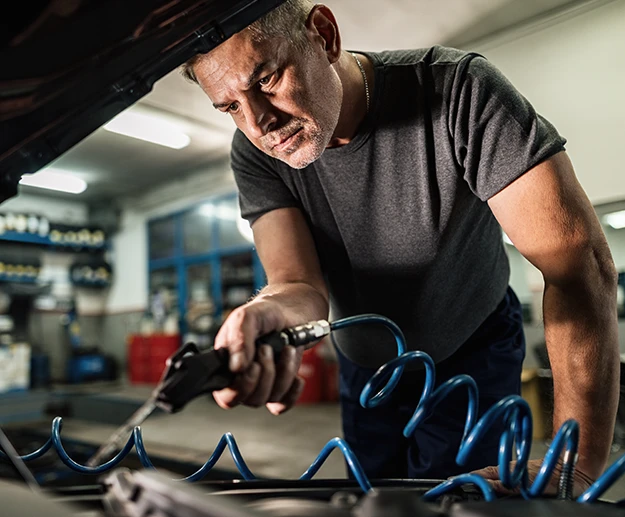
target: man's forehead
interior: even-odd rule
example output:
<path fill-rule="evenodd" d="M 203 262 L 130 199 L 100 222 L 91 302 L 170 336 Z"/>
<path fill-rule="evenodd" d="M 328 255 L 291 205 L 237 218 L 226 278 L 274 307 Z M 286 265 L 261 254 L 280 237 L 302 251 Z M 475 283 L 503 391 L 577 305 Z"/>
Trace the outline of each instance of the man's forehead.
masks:
<path fill-rule="evenodd" d="M 198 60 L 194 70 L 203 87 L 213 84 L 226 78 L 233 79 L 243 83 L 248 79 L 250 74 L 262 63 L 267 63 L 278 60 L 283 53 L 284 44 L 277 38 L 258 41 L 253 39 L 248 31 L 242 31 L 229 39 Z"/>

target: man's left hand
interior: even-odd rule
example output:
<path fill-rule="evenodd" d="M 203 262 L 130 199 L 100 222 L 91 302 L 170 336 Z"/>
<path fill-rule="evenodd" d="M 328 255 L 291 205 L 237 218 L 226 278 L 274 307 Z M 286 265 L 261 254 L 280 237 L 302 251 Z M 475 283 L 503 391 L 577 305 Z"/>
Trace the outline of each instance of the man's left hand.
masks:
<path fill-rule="evenodd" d="M 520 491 L 518 487 L 513 490 L 507 489 L 500 480 L 498 467 L 489 467 L 473 472 L 480 475 L 489 481 L 489 483 L 496 492 L 501 495 L 518 495 Z M 590 487 L 594 480 L 576 468 L 574 475 L 574 486 L 573 493 L 575 498 L 579 497 L 584 491 Z M 556 495 L 557 493 L 562 464 L 558 463 L 555 468 L 553 474 L 544 491 L 544 495 Z M 533 483 L 543 463 L 543 459 L 537 459 L 528 461 L 527 467 L 529 482 L 529 487 Z M 514 468 L 515 462 L 510 464 L 510 469 Z"/>

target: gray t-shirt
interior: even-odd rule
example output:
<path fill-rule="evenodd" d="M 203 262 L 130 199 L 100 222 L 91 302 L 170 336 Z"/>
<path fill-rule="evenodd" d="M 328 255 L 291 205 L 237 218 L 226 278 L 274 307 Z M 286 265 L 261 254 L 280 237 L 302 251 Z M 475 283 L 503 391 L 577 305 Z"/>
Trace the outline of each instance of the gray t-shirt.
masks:
<path fill-rule="evenodd" d="M 485 202 L 539 162 L 564 149 L 565 141 L 551 124 L 535 112 L 529 103 L 492 64 L 480 55 L 441 47 L 429 49 L 367 53 L 375 67 L 375 90 L 370 111 L 352 141 L 344 147 L 326 149 L 319 160 L 298 171 L 256 149 L 239 130 L 234 136 L 231 159 L 240 195 L 241 214 L 252 223 L 267 211 L 283 207 L 300 207 L 311 230 L 330 293 L 331 319 L 366 313 L 382 314 L 394 320 L 404 331 L 409 349 L 422 349 L 438 362 L 450 356 L 465 342 L 502 300 L 509 281 L 509 266 L 499 225 Z M 356 363 L 376 367 L 396 354 L 396 344 L 390 333 L 382 327 L 370 325 L 337 331 L 336 337 L 340 349 Z"/>

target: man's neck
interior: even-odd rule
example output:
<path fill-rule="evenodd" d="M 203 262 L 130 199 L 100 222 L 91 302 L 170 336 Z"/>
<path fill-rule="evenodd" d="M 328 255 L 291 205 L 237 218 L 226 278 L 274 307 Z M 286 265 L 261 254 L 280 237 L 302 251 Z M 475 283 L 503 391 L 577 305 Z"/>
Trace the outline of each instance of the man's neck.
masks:
<path fill-rule="evenodd" d="M 332 148 L 347 145 L 357 133 L 358 128 L 367 114 L 367 100 L 363 76 L 355 58 L 351 53 L 343 51 L 340 59 L 335 65 L 343 86 L 343 101 L 336 129 L 327 147 Z M 368 84 L 370 98 L 373 93 L 373 66 L 367 57 L 359 54 L 358 56 L 364 68 Z"/>

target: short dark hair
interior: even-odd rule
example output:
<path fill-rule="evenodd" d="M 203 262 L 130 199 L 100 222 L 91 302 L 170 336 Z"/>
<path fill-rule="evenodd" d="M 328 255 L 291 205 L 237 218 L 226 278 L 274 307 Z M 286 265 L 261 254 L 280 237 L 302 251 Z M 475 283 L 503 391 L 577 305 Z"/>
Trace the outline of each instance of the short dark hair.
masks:
<path fill-rule="evenodd" d="M 305 23 L 314 5 L 310 0 L 288 0 L 244 29 L 250 32 L 254 41 L 261 41 L 267 38 L 278 37 L 284 38 L 297 49 L 306 52 L 309 43 L 306 34 Z M 197 78 L 194 71 L 194 67 L 204 54 L 197 54 L 181 66 L 181 74 L 189 81 L 197 83 Z"/>

